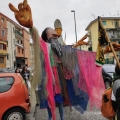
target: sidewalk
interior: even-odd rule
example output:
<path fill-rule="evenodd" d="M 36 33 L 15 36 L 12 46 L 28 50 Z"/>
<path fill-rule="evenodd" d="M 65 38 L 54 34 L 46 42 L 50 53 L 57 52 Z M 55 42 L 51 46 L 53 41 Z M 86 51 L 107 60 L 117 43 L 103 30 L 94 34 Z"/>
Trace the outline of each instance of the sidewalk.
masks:
<path fill-rule="evenodd" d="M 33 115 L 35 115 L 35 111 L 36 101 L 36 97 L 34 92 L 33 92 L 30 99 L 31 99 L 31 110 L 29 114 L 26 114 L 26 120 L 35 120 L 35 116 Z"/>

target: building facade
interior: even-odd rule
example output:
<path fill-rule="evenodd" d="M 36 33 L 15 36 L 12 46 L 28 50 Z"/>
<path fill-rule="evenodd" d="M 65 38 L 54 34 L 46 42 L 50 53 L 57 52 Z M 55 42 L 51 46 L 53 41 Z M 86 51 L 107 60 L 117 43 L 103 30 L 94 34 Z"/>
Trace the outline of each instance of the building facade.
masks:
<path fill-rule="evenodd" d="M 24 50 L 23 54 L 24 52 L 25 64 L 27 64 L 29 67 L 30 65 L 30 36 L 29 32 L 24 29 L 23 30 L 23 42 L 24 46 Z"/>
<path fill-rule="evenodd" d="M 8 43 L 7 38 L 7 31 L 8 33 L 7 26 L 7 19 L 3 16 L 0 14 L 0 68 L 5 68 L 6 66 L 7 50 L 7 41 Z"/>
<path fill-rule="evenodd" d="M 108 35 L 111 41 L 112 42 L 116 42 L 120 43 L 120 17 L 101 17 L 102 23 L 104 27 L 105 28 Z M 92 45 L 91 43 L 92 51 L 96 52 L 98 43 L 98 19 L 96 19 L 90 22 L 90 23 L 85 30 L 90 34 L 89 41 L 91 41 Z M 109 60 L 112 64 L 114 61 L 113 53 L 109 53 L 105 55 L 105 59 L 108 60 L 109 57 Z M 118 50 L 117 54 L 120 56 L 120 52 Z"/>
<path fill-rule="evenodd" d="M 33 57 L 34 59 L 34 54 L 33 43 L 30 43 L 30 59 L 31 67 L 34 68 L 34 60 Z"/>
<path fill-rule="evenodd" d="M 25 65 L 25 64 L 29 66 L 30 66 L 30 35 L 28 31 L 22 27 L 6 16 L 4 14 L 0 13 L 0 15 L 6 19 L 6 23 L 7 33 L 6 37 L 7 41 L 7 48 L 6 53 L 7 51 L 6 60 L 6 65 L 3 67 L 10 68 L 21 67 Z"/>

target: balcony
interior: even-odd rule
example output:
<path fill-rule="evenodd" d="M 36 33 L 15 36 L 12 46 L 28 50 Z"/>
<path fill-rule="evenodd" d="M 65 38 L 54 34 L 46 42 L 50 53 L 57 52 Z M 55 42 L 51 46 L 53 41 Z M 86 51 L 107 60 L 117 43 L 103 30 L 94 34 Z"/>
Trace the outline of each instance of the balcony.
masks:
<path fill-rule="evenodd" d="M 0 55 L 7 55 L 7 50 L 1 50 L 0 48 Z"/>
<path fill-rule="evenodd" d="M 23 38 L 23 34 L 22 34 L 17 30 L 15 30 L 15 37 L 20 38 L 18 39 L 22 39 Z"/>
<path fill-rule="evenodd" d="M 15 45 L 20 47 L 23 48 L 24 46 L 23 45 L 18 43 L 15 41 Z"/>
<path fill-rule="evenodd" d="M 5 42 L 0 41 L 0 55 L 6 55 L 7 53 L 7 43 Z"/>
<path fill-rule="evenodd" d="M 109 38 L 112 40 L 118 40 L 119 39 L 120 41 L 120 34 L 115 34 L 117 35 L 109 35 Z"/>

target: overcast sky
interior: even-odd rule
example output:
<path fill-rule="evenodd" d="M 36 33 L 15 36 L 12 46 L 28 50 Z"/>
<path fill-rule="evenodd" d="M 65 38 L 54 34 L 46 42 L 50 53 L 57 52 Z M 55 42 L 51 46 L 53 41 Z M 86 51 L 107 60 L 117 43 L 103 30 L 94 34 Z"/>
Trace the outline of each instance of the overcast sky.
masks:
<path fill-rule="evenodd" d="M 64 32 L 62 34 L 64 39 L 65 35 L 65 31 L 66 33 L 66 43 L 68 44 L 72 44 L 76 42 L 75 33 L 74 14 L 75 13 L 71 12 L 71 10 L 75 10 L 77 31 L 77 36 L 78 40 L 84 36 L 86 32 L 85 29 L 90 22 L 99 16 L 109 17 L 110 16 L 120 16 L 120 0 L 28 0 L 29 5 L 31 6 L 33 17 L 34 26 L 36 26 L 39 32 L 39 35 L 46 27 L 50 27 L 54 28 L 54 23 L 55 19 L 60 19 L 61 23 L 62 23 L 63 31 Z M 17 22 L 14 17 L 14 16 L 13 12 L 9 10 L 8 4 L 11 3 L 16 7 L 17 7 L 18 3 L 22 2 L 22 0 L 0 0 L 0 12 L 4 14 L 15 21 L 16 22 Z"/>

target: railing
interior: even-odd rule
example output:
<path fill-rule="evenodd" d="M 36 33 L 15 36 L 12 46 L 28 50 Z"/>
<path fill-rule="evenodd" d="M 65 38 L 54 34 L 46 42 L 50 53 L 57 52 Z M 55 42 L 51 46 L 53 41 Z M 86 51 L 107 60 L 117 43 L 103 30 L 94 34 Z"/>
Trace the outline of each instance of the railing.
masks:
<path fill-rule="evenodd" d="M 120 24 L 118 23 L 119 24 L 115 24 L 115 28 L 120 28 Z"/>
<path fill-rule="evenodd" d="M 20 36 L 23 37 L 23 36 L 19 31 L 15 30 L 15 33 Z"/>
<path fill-rule="evenodd" d="M 15 44 L 16 45 L 23 48 L 23 45 L 22 44 L 18 44 L 16 41 Z"/>

